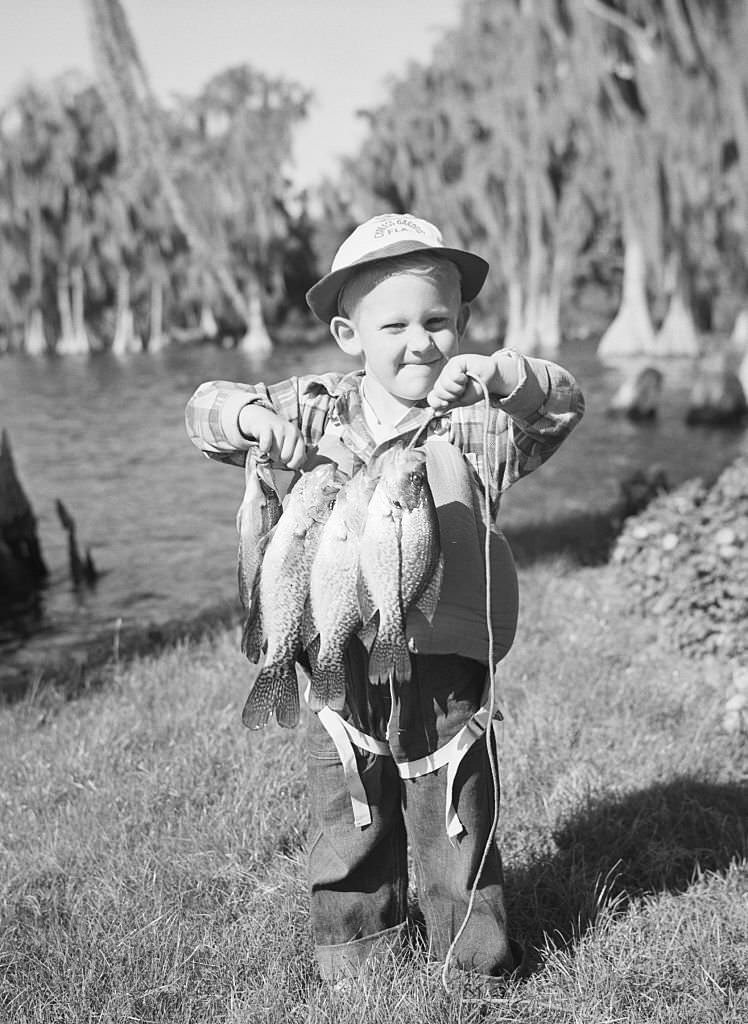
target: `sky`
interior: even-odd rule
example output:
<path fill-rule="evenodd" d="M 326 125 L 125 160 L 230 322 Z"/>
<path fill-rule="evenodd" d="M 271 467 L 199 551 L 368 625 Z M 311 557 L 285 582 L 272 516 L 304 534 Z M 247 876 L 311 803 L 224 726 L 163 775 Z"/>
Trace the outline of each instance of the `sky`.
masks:
<path fill-rule="evenodd" d="M 173 93 L 195 93 L 214 73 L 236 64 L 248 63 L 260 71 L 289 78 L 312 90 L 315 96 L 307 121 L 297 130 L 295 150 L 295 179 L 300 186 L 313 184 L 323 173 L 334 173 L 338 156 L 353 153 L 365 130 L 355 111 L 384 100 L 387 78 L 401 74 L 409 60 L 426 61 L 443 31 L 456 23 L 461 0 L 121 0 L 155 91 L 164 101 Z M 28 77 L 44 80 L 72 68 L 92 75 L 92 61 L 85 14 L 85 0 L 0 0 L 0 104 Z"/>

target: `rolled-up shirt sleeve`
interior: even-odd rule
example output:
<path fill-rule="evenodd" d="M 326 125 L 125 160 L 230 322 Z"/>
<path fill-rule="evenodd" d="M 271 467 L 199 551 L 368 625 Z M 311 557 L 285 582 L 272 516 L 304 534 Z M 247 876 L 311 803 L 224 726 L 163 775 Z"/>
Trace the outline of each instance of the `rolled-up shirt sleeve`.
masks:
<path fill-rule="evenodd" d="M 297 424 L 307 445 L 316 443 L 323 431 L 336 386 L 342 375 L 338 373 L 292 377 L 269 386 L 261 382 L 253 385 L 226 381 L 210 381 L 200 385 L 188 401 L 185 411 L 185 423 L 188 436 L 194 445 L 208 457 L 242 466 L 249 443 L 239 429 L 239 414 L 247 404 L 258 404 Z"/>
<path fill-rule="evenodd" d="M 516 354 L 519 361 L 519 381 L 513 392 L 504 398 L 491 397 L 487 451 L 484 451 L 484 420 L 486 413 L 483 402 L 454 410 L 451 423 L 451 439 L 469 457 L 483 480 L 488 482 L 493 501 L 523 476 L 534 471 L 554 453 L 581 419 L 584 412 L 584 397 L 573 376 L 563 368 L 549 361 Z"/>

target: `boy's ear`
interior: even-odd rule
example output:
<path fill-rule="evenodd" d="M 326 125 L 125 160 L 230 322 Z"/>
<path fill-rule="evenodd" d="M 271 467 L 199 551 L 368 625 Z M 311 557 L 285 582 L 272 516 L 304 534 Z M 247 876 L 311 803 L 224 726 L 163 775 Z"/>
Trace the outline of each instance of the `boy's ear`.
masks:
<path fill-rule="evenodd" d="M 330 323 L 330 330 L 335 340 L 342 351 L 349 355 L 355 356 L 361 354 L 361 347 L 356 329 L 352 321 L 342 316 L 335 316 Z"/>
<path fill-rule="evenodd" d="M 471 313 L 471 308 L 469 303 L 462 303 L 459 311 L 456 325 L 457 327 L 458 336 L 461 338 L 467 328 Z"/>

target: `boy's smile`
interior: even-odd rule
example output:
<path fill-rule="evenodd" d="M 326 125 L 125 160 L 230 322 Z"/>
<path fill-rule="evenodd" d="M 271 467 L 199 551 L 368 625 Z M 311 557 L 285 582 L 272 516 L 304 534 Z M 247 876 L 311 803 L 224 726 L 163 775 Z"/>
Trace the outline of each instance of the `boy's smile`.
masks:
<path fill-rule="evenodd" d="M 459 282 L 439 283 L 426 275 L 404 271 L 379 282 L 359 299 L 349 318 L 338 317 L 333 323 L 336 339 L 346 352 L 363 355 L 365 371 L 373 386 L 367 390 L 372 403 L 390 396 L 401 406 L 409 406 L 425 398 L 433 386 L 447 360 L 458 353 L 460 339 L 468 320 L 468 306 L 461 301 Z M 376 409 L 389 417 L 393 409 Z"/>

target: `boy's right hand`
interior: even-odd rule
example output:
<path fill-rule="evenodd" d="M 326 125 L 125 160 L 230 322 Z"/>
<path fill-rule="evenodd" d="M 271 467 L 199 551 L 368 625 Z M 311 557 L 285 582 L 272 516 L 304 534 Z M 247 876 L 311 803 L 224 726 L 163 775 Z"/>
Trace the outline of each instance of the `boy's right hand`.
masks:
<path fill-rule="evenodd" d="M 298 427 L 271 410 L 253 403 L 245 406 L 240 410 L 238 421 L 239 431 L 248 441 L 256 441 L 259 451 L 269 456 L 271 460 L 294 470 L 299 469 L 306 459 L 306 448 Z"/>

